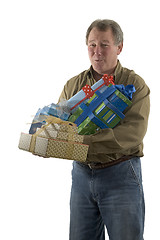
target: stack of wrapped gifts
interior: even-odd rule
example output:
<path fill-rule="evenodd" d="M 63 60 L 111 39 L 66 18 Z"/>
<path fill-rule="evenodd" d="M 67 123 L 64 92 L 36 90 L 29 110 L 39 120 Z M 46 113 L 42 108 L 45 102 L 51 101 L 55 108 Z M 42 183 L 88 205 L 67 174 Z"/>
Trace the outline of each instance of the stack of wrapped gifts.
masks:
<path fill-rule="evenodd" d="M 86 161 L 88 149 L 88 145 L 82 144 L 83 140 L 83 136 L 77 134 L 78 129 L 75 124 L 71 123 L 67 121 L 63 121 L 53 116 L 45 118 L 45 121 L 47 123 L 40 128 L 33 134 L 31 134 L 21 133 L 19 144 L 19 148 L 33 153 L 33 154 L 45 157 L 63 158 L 64 159 L 74 160 L 82 162 Z"/>
<path fill-rule="evenodd" d="M 19 148 L 44 157 L 52 157 L 68 159 L 84 162 L 87 157 L 88 146 L 83 143 L 83 135 L 93 134 L 97 132 L 98 130 L 108 128 L 114 128 L 125 116 L 123 112 L 127 107 L 131 105 L 132 94 L 136 91 L 133 85 L 114 85 L 113 76 L 109 76 L 105 74 L 103 77 L 92 86 L 86 85 L 76 94 L 71 98 L 59 104 L 53 104 L 53 103 L 38 110 L 33 120 L 28 134 L 21 133 Z"/>
<path fill-rule="evenodd" d="M 102 78 L 91 87 L 87 85 L 78 93 L 68 100 L 68 104 L 70 108 L 72 113 L 69 118 L 69 121 L 74 122 L 78 127 L 78 133 L 84 135 L 92 134 L 100 129 L 109 128 L 114 128 L 125 116 L 123 113 L 126 108 L 131 105 L 131 101 L 132 95 L 135 91 L 134 85 L 127 85 L 125 88 L 124 85 L 115 85 L 113 81 L 113 76 L 104 75 Z"/>

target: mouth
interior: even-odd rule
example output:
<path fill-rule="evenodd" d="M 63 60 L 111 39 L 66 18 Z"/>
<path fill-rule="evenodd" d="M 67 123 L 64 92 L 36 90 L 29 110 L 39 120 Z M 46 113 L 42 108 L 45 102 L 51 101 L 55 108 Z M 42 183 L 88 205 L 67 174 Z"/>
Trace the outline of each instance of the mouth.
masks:
<path fill-rule="evenodd" d="M 95 59 L 94 61 L 98 63 L 99 62 L 103 62 L 103 60 L 101 59 Z"/>

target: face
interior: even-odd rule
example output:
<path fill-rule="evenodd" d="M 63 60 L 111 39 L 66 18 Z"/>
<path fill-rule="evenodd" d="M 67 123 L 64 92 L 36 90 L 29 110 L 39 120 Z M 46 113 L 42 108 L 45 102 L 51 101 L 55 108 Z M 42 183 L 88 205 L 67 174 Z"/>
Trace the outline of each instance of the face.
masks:
<path fill-rule="evenodd" d="M 109 74 L 113 73 L 114 70 L 117 64 L 117 58 L 121 51 L 122 51 L 123 43 L 119 44 L 118 46 L 114 44 L 114 39 L 112 33 L 113 32 L 109 29 L 106 31 L 100 31 L 96 28 L 93 28 L 90 33 L 88 39 L 88 52 L 90 61 L 94 71 L 100 75 Z"/>

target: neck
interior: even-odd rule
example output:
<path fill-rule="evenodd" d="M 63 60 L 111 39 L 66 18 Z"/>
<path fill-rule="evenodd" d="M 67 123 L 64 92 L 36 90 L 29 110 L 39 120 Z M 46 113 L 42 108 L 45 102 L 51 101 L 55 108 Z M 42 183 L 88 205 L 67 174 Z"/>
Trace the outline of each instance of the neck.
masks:
<path fill-rule="evenodd" d="M 97 73 L 93 68 L 93 76 L 96 81 L 100 80 L 102 78 L 103 74 L 101 74 Z"/>
<path fill-rule="evenodd" d="M 104 72 L 106 73 L 101 73 L 103 74 L 96 72 L 92 67 L 93 71 L 93 76 L 96 81 L 97 81 L 102 78 L 102 77 L 104 74 L 113 75 L 115 70 L 115 68 L 109 71 Z"/>
<path fill-rule="evenodd" d="M 105 71 L 107 72 L 98 72 L 94 70 L 93 66 L 91 66 L 92 68 L 92 73 L 95 80 L 97 81 L 102 78 L 102 77 L 104 74 L 113 75 L 117 66 L 118 62 L 119 61 L 116 62 L 114 67 L 107 70 Z"/>

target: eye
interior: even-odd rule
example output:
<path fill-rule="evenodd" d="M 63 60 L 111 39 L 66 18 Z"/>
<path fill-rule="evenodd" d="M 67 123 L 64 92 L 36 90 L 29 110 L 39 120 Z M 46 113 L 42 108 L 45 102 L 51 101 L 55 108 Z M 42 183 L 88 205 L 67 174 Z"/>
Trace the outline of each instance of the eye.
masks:
<path fill-rule="evenodd" d="M 88 46 L 92 47 L 96 47 L 96 45 L 97 44 L 93 43 Z"/>
<path fill-rule="evenodd" d="M 100 45 L 105 48 L 109 46 L 110 45 L 104 43 L 102 44 Z"/>

